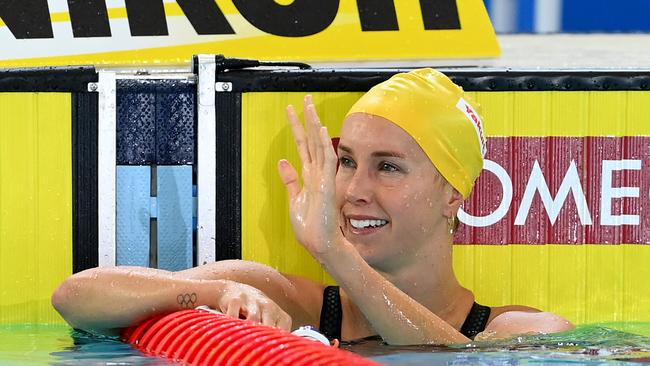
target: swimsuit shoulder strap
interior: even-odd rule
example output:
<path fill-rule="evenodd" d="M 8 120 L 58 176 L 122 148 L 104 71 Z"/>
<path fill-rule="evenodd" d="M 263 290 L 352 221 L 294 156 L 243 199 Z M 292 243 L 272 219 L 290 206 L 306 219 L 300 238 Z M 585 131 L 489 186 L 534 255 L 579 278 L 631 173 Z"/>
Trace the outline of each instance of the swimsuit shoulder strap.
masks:
<path fill-rule="evenodd" d="M 330 340 L 336 339 L 341 340 L 342 316 L 342 308 L 339 290 L 339 286 L 327 286 L 324 291 L 323 296 L 323 300 L 320 317 L 320 322 L 319 331 L 323 334 Z"/>
<path fill-rule="evenodd" d="M 472 339 L 479 333 L 483 331 L 486 327 L 491 311 L 490 307 L 481 305 L 475 302 L 474 302 L 470 311 L 466 319 L 461 328 L 461 333 L 467 337 Z"/>
<path fill-rule="evenodd" d="M 342 308 L 339 289 L 339 286 L 328 286 L 324 289 L 322 306 L 321 310 L 319 331 L 331 340 L 337 339 L 341 341 L 342 317 Z M 466 319 L 461 328 L 461 333 L 471 339 L 486 328 L 489 317 L 491 312 L 491 308 L 474 302 L 470 311 Z"/>

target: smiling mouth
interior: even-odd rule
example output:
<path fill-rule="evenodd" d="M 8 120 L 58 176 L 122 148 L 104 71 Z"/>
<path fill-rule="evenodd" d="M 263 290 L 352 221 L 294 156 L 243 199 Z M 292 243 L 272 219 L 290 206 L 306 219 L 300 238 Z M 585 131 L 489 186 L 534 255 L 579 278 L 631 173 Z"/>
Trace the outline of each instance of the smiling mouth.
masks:
<path fill-rule="evenodd" d="M 349 219 L 349 224 L 350 222 L 351 227 L 357 230 L 363 230 L 379 228 L 384 226 L 388 224 L 387 220 L 378 219 L 370 220 L 363 220 Z"/>

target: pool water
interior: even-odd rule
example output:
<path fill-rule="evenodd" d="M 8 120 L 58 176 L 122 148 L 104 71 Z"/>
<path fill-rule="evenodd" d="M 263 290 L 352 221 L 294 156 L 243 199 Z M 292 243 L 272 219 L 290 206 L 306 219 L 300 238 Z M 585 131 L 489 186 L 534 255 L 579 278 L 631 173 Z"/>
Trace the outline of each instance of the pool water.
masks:
<path fill-rule="evenodd" d="M 582 325 L 572 331 L 558 334 L 518 337 L 513 339 L 469 344 L 450 347 L 430 346 L 389 346 L 376 341 L 354 343 L 347 347 L 352 351 L 387 365 L 413 366 L 436 365 L 515 365 L 523 364 L 550 365 L 650 365 L 650 323 L 608 323 L 610 324 Z"/>
<path fill-rule="evenodd" d="M 650 365 L 650 323 L 611 323 L 595 325 L 581 326 L 572 331 L 559 334 L 520 337 L 504 341 L 484 342 L 452 347 L 426 346 L 411 346 L 405 347 L 389 346 L 377 341 L 362 341 L 345 344 L 344 348 L 386 365 L 404 366 L 409 365 L 516 365 L 523 364 L 546 365 Z M 64 326 L 32 325 L 0 326 L 0 366 L 27 365 L 171 365 L 175 363 L 165 359 L 148 357 L 128 345 L 114 339 L 87 335 Z"/>

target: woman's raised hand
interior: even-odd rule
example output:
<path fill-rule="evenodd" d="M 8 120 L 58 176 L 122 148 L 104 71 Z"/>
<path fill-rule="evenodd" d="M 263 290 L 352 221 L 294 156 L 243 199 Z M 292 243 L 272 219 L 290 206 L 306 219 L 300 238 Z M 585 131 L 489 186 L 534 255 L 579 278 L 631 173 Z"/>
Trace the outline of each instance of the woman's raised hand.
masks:
<path fill-rule="evenodd" d="M 337 160 L 327 128 L 321 125 L 311 96 L 307 95 L 304 100 L 305 129 L 291 104 L 287 109 L 287 113 L 302 164 L 302 185 L 295 169 L 288 161 L 283 159 L 278 162 L 278 170 L 289 194 L 290 212 L 291 220 L 297 240 L 318 260 L 323 260 L 322 256 L 335 246 L 337 240 L 342 238 L 338 221 L 338 214 L 335 201 L 335 180 Z"/>

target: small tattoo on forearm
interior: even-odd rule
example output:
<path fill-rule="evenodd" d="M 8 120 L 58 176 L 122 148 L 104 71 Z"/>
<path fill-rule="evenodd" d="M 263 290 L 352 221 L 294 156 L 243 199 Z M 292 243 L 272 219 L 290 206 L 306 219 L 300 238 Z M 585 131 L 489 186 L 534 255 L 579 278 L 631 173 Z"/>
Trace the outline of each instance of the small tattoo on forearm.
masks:
<path fill-rule="evenodd" d="M 187 294 L 179 294 L 177 297 L 177 303 L 182 306 L 180 307 L 189 308 L 193 308 L 197 300 L 197 296 L 195 292 L 190 294 L 186 293 Z"/>

